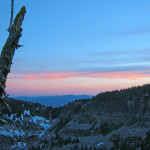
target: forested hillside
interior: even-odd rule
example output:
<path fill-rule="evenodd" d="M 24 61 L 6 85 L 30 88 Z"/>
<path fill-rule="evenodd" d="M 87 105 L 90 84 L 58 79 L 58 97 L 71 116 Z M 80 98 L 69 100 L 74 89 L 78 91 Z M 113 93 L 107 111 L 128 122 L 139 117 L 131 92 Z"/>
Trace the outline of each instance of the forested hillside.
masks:
<path fill-rule="evenodd" d="M 99 94 L 91 99 L 77 100 L 66 105 L 58 108 L 46 107 L 40 104 L 36 103 L 27 102 L 10 99 L 9 104 L 12 110 L 11 114 L 2 106 L 3 118 L 8 122 L 2 122 L 1 120 L 0 135 L 1 139 L 3 139 L 0 144 L 6 149 L 10 148 L 15 149 L 17 148 L 24 149 L 25 147 L 29 149 L 59 149 L 57 148 L 66 149 L 110 149 L 114 150 L 121 149 L 121 150 L 134 149 L 138 148 L 142 150 L 150 149 L 149 140 L 150 126 L 150 96 L 150 85 L 149 84 L 141 86 L 134 87 L 117 91 L 108 92 L 104 92 Z M 7 142 L 11 141 L 11 145 L 8 146 Z"/>

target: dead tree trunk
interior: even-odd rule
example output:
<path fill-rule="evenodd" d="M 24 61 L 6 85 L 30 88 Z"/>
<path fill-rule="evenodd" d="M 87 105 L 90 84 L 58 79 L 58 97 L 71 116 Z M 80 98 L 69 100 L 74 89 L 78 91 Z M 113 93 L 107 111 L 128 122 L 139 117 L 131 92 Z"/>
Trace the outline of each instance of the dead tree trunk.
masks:
<path fill-rule="evenodd" d="M 12 63 L 13 57 L 16 49 L 20 47 L 21 45 L 18 44 L 20 38 L 22 34 L 21 35 L 22 30 L 21 26 L 24 19 L 24 18 L 26 11 L 25 7 L 23 6 L 20 11 L 17 15 L 12 25 L 11 26 L 12 21 L 10 24 L 10 27 L 8 29 L 9 35 L 5 44 L 2 50 L 0 58 L 0 101 L 2 101 L 7 107 L 10 110 L 6 102 L 7 98 L 7 95 L 5 91 L 6 85 L 7 76 L 10 71 L 10 70 Z"/>
<path fill-rule="evenodd" d="M 11 12 L 10 23 L 9 28 L 13 27 L 12 26 L 13 20 L 14 6 L 14 0 L 11 0 Z"/>

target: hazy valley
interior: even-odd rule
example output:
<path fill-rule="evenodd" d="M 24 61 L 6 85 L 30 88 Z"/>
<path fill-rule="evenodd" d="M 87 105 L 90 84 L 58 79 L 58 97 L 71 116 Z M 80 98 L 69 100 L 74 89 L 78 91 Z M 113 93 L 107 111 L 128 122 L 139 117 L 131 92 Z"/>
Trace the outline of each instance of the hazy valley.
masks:
<path fill-rule="evenodd" d="M 86 95 L 63 95 L 61 96 L 46 96 L 30 97 L 14 97 L 14 99 L 21 100 L 22 100 L 35 103 L 36 102 L 41 104 L 45 106 L 49 106 L 56 107 L 64 106 L 66 104 L 75 100 L 79 100 L 84 99 L 91 98 L 94 96 Z"/>

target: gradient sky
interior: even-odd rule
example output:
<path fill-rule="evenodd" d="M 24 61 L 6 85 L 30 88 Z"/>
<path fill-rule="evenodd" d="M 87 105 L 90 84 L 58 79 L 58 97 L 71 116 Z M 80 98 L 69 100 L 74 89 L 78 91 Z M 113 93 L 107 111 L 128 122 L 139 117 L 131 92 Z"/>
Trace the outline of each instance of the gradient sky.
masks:
<path fill-rule="evenodd" d="M 11 72 L 7 81 L 7 87 L 6 89 L 10 96 L 27 96 L 50 95 L 83 94 L 95 95 L 103 91 L 115 90 L 132 86 L 145 84 L 150 82 L 150 0 L 127 0 L 123 1 L 119 0 L 46 0 L 15 0 L 15 14 L 18 12 L 22 5 L 26 5 L 27 11 L 23 24 L 23 35 L 19 43 L 25 46 L 16 51 Z M 10 14 L 10 0 L 0 0 L 0 48 L 2 48 L 8 35 L 6 30 L 9 26 Z"/>

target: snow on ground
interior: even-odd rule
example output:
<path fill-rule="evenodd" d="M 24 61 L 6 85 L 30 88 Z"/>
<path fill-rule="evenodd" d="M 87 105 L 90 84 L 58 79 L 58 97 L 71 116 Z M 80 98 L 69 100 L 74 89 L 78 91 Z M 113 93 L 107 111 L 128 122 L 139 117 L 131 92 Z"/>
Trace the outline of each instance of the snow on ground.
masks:
<path fill-rule="evenodd" d="M 19 136 L 17 137 L 22 136 L 26 134 L 22 131 L 22 130 L 21 128 L 21 131 L 16 130 L 14 131 L 13 131 L 15 135 Z"/>
<path fill-rule="evenodd" d="M 21 120 L 24 120 L 24 117 L 22 113 L 21 116 Z"/>
<path fill-rule="evenodd" d="M 18 147 L 22 148 L 26 147 L 26 143 L 24 143 L 18 142 Z"/>
<path fill-rule="evenodd" d="M 12 114 L 11 113 L 10 120 L 13 120 L 14 115 Z"/>
<path fill-rule="evenodd" d="M 99 146 L 100 146 L 104 144 L 105 143 L 101 142 L 96 145 Z"/>
<path fill-rule="evenodd" d="M 36 123 L 38 122 L 36 121 L 42 121 L 48 123 L 49 123 L 49 120 L 46 120 L 45 118 L 37 116 L 33 116 L 35 117 L 32 117 L 33 122 Z"/>
<path fill-rule="evenodd" d="M 30 117 L 30 111 L 28 110 L 24 110 L 24 115 L 29 115 Z"/>
<path fill-rule="evenodd" d="M 9 137 L 13 137 L 13 133 L 8 131 L 0 130 L 0 135 L 9 136 Z"/>
<path fill-rule="evenodd" d="M 51 125 L 50 124 L 46 124 L 43 122 L 39 124 L 41 125 L 40 126 L 44 127 L 45 130 L 49 128 L 50 128 Z"/>
<path fill-rule="evenodd" d="M 40 137 L 39 138 L 44 135 L 47 129 L 51 127 L 50 121 L 45 119 L 45 118 L 37 116 L 32 116 L 29 110 L 24 110 L 23 115 L 22 113 L 20 117 L 17 117 L 17 114 L 11 114 L 10 116 L 6 115 L 5 114 L 5 118 L 11 121 L 11 124 L 7 124 L 2 127 L 0 127 L 0 135 L 5 135 L 3 136 L 12 137 L 17 142 L 20 137 L 36 135 Z M 44 129 L 36 131 L 34 129 L 30 131 L 26 131 L 26 129 L 21 129 L 21 125 L 27 124 L 25 125 L 28 126 L 33 125 L 31 123 L 37 124 L 35 125 L 40 126 L 44 128 Z M 11 149 L 22 148 L 26 147 L 26 144 L 24 143 L 18 142 L 18 143 L 11 147 Z M 19 129 L 18 126 L 18 122 L 15 121 L 19 121 L 20 125 Z M 55 121 L 54 119 L 53 122 Z M 17 122 L 17 127 L 16 125 Z M 32 122 L 30 123 L 28 122 Z M 27 115 L 29 116 L 26 116 Z"/>
<path fill-rule="evenodd" d="M 0 135 L 8 136 L 14 138 L 14 136 L 17 136 L 19 138 L 21 136 L 25 135 L 25 133 L 21 130 L 22 131 L 16 130 L 11 130 L 13 129 L 8 130 L 4 130 L 4 128 L 0 128 Z"/>
<path fill-rule="evenodd" d="M 11 146 L 11 149 L 9 150 L 11 150 L 17 147 L 20 148 L 25 148 L 26 147 L 26 143 L 23 143 L 19 142 L 13 146 Z"/>

